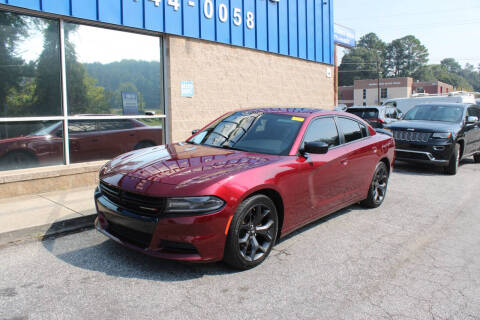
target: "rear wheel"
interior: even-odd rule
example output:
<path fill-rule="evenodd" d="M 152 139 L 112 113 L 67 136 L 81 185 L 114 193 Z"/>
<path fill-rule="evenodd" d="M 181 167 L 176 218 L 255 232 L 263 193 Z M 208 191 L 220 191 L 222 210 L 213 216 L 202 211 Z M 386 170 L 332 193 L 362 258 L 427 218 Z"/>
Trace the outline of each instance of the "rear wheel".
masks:
<path fill-rule="evenodd" d="M 243 201 L 237 209 L 229 229 L 225 250 L 224 261 L 233 268 L 244 270 L 252 268 L 260 264 L 264 261 L 271 251 L 277 236 L 278 228 L 278 217 L 276 208 L 272 200 L 264 195 L 255 195 Z"/>
<path fill-rule="evenodd" d="M 386 164 L 382 161 L 378 163 L 374 173 L 368 194 L 367 198 L 361 202 L 361 206 L 362 205 L 369 208 L 376 208 L 380 206 L 383 202 L 385 198 L 387 190 L 388 185 L 389 173 Z"/>
<path fill-rule="evenodd" d="M 147 148 L 155 146 L 155 144 L 149 141 L 142 141 L 136 144 L 138 145 L 135 145 L 134 150 L 143 149 L 143 148 Z"/>
<path fill-rule="evenodd" d="M 38 162 L 37 158 L 33 155 L 29 153 L 20 151 L 14 151 L 9 153 L 0 159 L 0 168 L 8 170 L 19 169 L 30 168 L 35 166 Z"/>
<path fill-rule="evenodd" d="M 444 167 L 444 172 L 447 174 L 452 175 L 456 175 L 457 173 L 460 162 L 461 155 L 460 152 L 461 149 L 459 144 L 456 144 L 453 152 L 450 158 L 448 166 Z"/>
<path fill-rule="evenodd" d="M 475 154 L 474 157 L 475 164 L 476 163 L 480 163 L 480 152 L 479 154 Z"/>

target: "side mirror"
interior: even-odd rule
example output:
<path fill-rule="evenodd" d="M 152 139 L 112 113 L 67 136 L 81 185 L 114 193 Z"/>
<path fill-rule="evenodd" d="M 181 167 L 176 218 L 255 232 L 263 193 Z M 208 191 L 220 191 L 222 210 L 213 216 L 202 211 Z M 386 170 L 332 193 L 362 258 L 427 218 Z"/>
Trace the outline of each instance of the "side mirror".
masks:
<path fill-rule="evenodd" d="M 306 153 L 317 154 L 324 154 L 328 153 L 329 147 L 329 145 L 323 142 L 318 141 L 315 141 L 311 142 L 305 142 L 303 149 L 299 150 L 302 155 Z"/>
<path fill-rule="evenodd" d="M 478 122 L 479 122 L 479 118 L 475 116 L 468 116 L 466 122 L 468 124 L 474 124 Z"/>
<path fill-rule="evenodd" d="M 199 132 L 199 129 L 194 129 L 196 130 L 192 130 L 191 134 L 192 132 L 192 135 L 194 135 Z"/>

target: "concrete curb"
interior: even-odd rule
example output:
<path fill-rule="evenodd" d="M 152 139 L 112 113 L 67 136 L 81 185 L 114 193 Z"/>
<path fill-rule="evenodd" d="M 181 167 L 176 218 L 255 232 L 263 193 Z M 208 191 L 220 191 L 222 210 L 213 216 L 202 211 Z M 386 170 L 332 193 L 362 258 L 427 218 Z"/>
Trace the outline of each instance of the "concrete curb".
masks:
<path fill-rule="evenodd" d="M 93 224 L 97 214 L 92 214 L 84 216 L 60 221 L 49 224 L 22 229 L 1 233 L 0 234 L 0 247 L 22 242 L 39 240 L 41 241 L 47 238 L 67 233 L 86 228 L 94 228 Z"/>

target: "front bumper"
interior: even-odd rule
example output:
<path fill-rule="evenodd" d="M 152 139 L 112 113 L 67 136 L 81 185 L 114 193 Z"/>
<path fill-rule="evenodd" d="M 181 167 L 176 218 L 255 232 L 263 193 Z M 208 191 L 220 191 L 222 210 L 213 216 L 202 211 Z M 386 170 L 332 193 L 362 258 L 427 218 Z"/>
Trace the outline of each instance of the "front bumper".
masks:
<path fill-rule="evenodd" d="M 95 222 L 95 226 L 98 231 L 115 241 L 129 248 L 151 256 L 172 260 L 196 262 L 203 262 L 218 261 L 223 259 L 224 250 L 226 239 L 226 230 L 231 216 L 231 212 L 228 206 L 215 213 L 193 216 L 167 216 L 153 217 L 141 215 L 119 206 L 100 193 L 96 191 L 95 200 L 98 216 Z"/>
<path fill-rule="evenodd" d="M 402 161 L 424 163 L 440 166 L 448 166 L 452 153 L 454 150 L 454 144 L 449 142 L 439 141 L 435 141 L 432 143 L 425 144 L 417 143 L 407 143 L 396 141 L 396 160 Z"/>

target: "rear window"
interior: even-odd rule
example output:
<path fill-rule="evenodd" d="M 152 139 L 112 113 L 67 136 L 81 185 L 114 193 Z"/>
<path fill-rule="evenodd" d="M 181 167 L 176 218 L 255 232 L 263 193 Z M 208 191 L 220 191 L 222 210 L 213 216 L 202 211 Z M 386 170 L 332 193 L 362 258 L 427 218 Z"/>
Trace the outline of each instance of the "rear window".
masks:
<path fill-rule="evenodd" d="M 366 108 L 364 109 L 347 109 L 347 113 L 348 112 L 357 116 L 363 119 L 377 119 L 379 114 L 379 113 L 378 109 L 374 108 Z"/>

